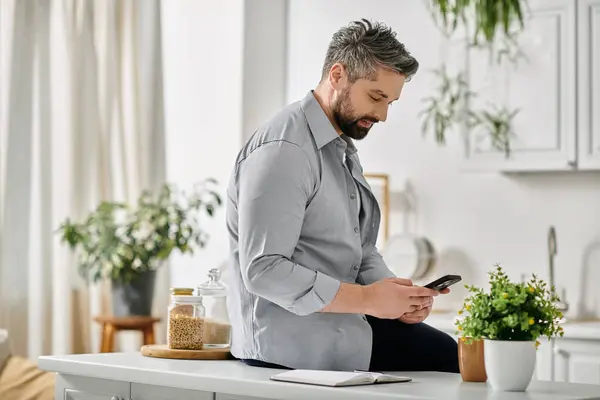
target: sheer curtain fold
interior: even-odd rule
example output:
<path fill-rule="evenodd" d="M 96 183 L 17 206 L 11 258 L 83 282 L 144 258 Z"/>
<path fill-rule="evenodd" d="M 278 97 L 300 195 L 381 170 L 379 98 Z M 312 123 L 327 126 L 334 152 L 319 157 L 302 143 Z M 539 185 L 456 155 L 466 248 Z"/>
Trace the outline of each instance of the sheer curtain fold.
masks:
<path fill-rule="evenodd" d="M 59 241 L 55 230 L 64 218 L 81 218 L 103 199 L 134 201 L 141 190 L 156 188 L 165 178 L 164 133 L 162 89 L 162 50 L 160 40 L 160 0 L 117 1 L 59 0 L 2 0 L 2 11 L 12 10 L 10 17 L 3 15 L 2 23 L 9 22 L 10 29 L 2 28 L 0 38 L 1 56 L 9 55 L 10 61 L 1 60 L 0 89 L 1 98 L 0 145 L 0 326 L 9 328 L 15 352 L 34 359 L 41 354 L 97 351 L 99 346 L 99 327 L 92 322 L 93 315 L 110 313 L 109 284 L 87 286 L 78 276 L 72 255 Z M 155 308 L 156 314 L 164 317 L 169 284 L 167 271 L 161 270 L 157 282 Z M 164 326 L 160 325 L 157 338 L 164 337 Z M 123 344 L 136 348 L 135 340 Z"/>
<path fill-rule="evenodd" d="M 35 23 L 35 4 L 28 2 L 16 2 L 13 6 L 12 31 L 7 35 L 20 44 L 11 46 L 8 52 L 9 60 L 6 66 L 10 72 L 10 81 L 0 85 L 1 90 L 8 90 L 8 94 L 2 97 L 8 102 L 2 108 L 8 108 L 4 114 L 2 131 L 6 145 L 2 159 L 4 159 L 2 213 L 2 228 L 0 250 L 0 265 L 15 265 L 10 269 L 2 269 L 2 298 L 4 326 L 14 326 L 10 335 L 16 337 L 16 344 L 23 352 L 27 352 L 27 343 L 20 340 L 26 335 L 28 327 L 27 306 L 29 271 L 29 253 L 27 245 L 30 241 L 31 176 L 33 166 L 31 162 L 33 117 L 33 79 L 35 32 L 27 28 Z"/>

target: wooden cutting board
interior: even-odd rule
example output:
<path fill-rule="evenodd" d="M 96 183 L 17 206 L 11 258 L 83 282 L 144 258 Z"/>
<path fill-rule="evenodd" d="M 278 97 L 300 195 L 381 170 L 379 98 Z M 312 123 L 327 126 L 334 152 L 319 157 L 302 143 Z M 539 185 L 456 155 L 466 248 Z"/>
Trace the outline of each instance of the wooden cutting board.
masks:
<path fill-rule="evenodd" d="M 230 359 L 231 357 L 229 348 L 207 348 L 200 350 L 189 350 L 171 349 L 165 344 L 155 344 L 153 345 L 146 345 L 142 346 L 140 351 L 143 356 L 159 358 L 179 359 L 198 360 L 223 360 Z"/>

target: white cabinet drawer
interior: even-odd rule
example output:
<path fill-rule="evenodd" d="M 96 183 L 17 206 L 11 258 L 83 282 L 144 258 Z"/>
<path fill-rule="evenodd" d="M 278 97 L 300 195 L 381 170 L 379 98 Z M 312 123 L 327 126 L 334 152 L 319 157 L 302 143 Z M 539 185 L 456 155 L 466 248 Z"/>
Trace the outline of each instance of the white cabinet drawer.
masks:
<path fill-rule="evenodd" d="M 244 396 L 236 395 L 232 395 L 217 393 L 216 396 L 216 400 L 271 400 L 269 399 L 262 398 L 256 397 Z"/>
<path fill-rule="evenodd" d="M 124 382 L 111 380 L 91 378 L 69 375 L 58 375 L 56 379 L 55 396 L 56 399 L 73 400 L 128 400 L 130 396 L 130 386 L 129 382 Z"/>
<path fill-rule="evenodd" d="M 158 386 L 146 384 L 132 383 L 131 386 L 131 400 L 214 400 L 214 393 L 185 389 L 171 388 L 173 387 Z"/>

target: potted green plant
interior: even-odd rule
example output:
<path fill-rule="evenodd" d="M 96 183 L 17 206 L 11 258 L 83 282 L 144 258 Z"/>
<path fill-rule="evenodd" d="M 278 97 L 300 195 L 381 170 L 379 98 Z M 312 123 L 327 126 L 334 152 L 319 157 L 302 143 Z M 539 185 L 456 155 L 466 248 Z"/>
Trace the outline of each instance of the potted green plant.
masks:
<path fill-rule="evenodd" d="M 497 390 L 518 391 L 525 391 L 531 380 L 535 366 L 538 339 L 543 336 L 550 338 L 563 335 L 563 328 L 559 325 L 563 316 L 557 305 L 559 299 L 553 288 L 549 288 L 546 283 L 535 275 L 527 282 L 512 282 L 500 266 L 496 265 L 495 270 L 489 273 L 490 290 L 487 292 L 480 288 L 470 285 L 466 286 L 470 294 L 464 301 L 463 306 L 459 312 L 459 317 L 455 323 L 462 338 L 467 344 L 483 339 L 484 349 L 485 371 L 492 387 Z"/>
<path fill-rule="evenodd" d="M 81 221 L 74 222 L 68 219 L 61 224 L 58 231 L 61 236 L 61 241 L 67 244 L 77 255 L 78 270 L 84 278 L 93 282 L 108 278 L 112 283 L 112 294 L 113 312 L 115 316 L 138 315 L 151 315 L 156 270 L 165 263 L 174 250 L 183 254 L 190 253 L 206 245 L 209 236 L 200 228 L 199 217 L 205 212 L 210 218 L 221 204 L 221 198 L 213 188 L 215 181 L 210 179 L 197 186 L 190 195 L 178 190 L 174 185 L 164 184 L 156 194 L 145 190 L 139 197 L 136 204 L 132 205 L 119 202 L 103 201 Z"/>

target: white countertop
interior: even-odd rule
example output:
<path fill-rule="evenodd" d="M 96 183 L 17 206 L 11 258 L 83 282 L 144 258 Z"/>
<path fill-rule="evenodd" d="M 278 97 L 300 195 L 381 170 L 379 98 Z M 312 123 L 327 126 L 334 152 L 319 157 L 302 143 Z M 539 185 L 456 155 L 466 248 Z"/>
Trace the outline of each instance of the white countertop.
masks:
<path fill-rule="evenodd" d="M 325 399 L 357 400 L 376 399 L 445 399 L 480 400 L 487 399 L 502 400 L 525 399 L 535 400 L 574 399 L 600 399 L 600 385 L 589 385 L 536 381 L 532 382 L 526 393 L 494 392 L 486 383 L 464 383 L 459 374 L 423 372 L 404 372 L 400 374 L 413 378 L 413 382 L 336 388 L 271 381 L 270 376 L 282 370 L 250 367 L 238 361 L 171 360 L 145 357 L 136 353 L 112 353 L 54 356 L 44 356 L 39 358 L 39 367 L 45 370 L 81 376 L 188 389 L 235 395 L 242 395 L 270 399 L 290 400 Z"/>
<path fill-rule="evenodd" d="M 600 321 L 585 321 L 567 320 L 561 324 L 564 330 L 564 334 L 563 338 L 568 339 L 595 340 L 600 340 Z M 433 313 L 426 319 L 425 323 L 445 332 L 454 334 L 456 329 L 454 322 L 458 316 L 454 313 L 438 313 L 440 314 Z"/>

